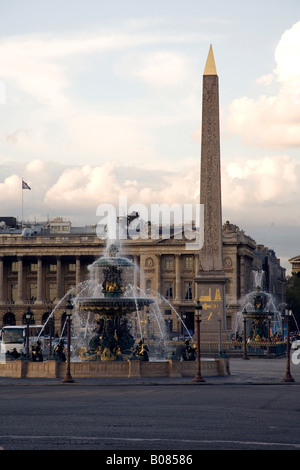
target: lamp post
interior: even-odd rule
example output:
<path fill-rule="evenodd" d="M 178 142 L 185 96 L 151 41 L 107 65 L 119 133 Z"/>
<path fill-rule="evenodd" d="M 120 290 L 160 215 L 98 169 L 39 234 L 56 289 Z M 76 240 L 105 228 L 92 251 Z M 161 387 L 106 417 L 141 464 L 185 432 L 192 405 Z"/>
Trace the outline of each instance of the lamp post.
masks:
<path fill-rule="evenodd" d="M 30 338 L 29 330 L 29 326 L 31 322 L 32 318 L 32 314 L 33 315 L 30 309 L 30 307 L 28 307 L 28 309 L 25 314 L 26 324 L 26 356 L 28 360 L 30 356 L 29 347 L 29 336 Z"/>
<path fill-rule="evenodd" d="M 51 359 L 52 355 L 52 340 L 54 332 L 54 319 L 53 314 L 52 316 L 49 308 L 48 325 L 49 323 L 49 356 Z"/>
<path fill-rule="evenodd" d="M 286 373 L 283 380 L 285 382 L 295 382 L 295 381 L 291 374 L 290 369 L 290 327 L 289 320 L 290 322 L 290 317 L 292 314 L 292 310 L 288 307 L 285 311 L 285 316 L 287 327 L 287 346 L 286 350 L 287 352 Z"/>
<path fill-rule="evenodd" d="M 247 352 L 247 330 L 246 332 L 247 317 L 246 319 L 247 312 L 246 308 L 244 308 L 242 313 L 244 316 L 243 322 L 244 324 L 244 352 L 243 359 L 245 360 L 249 360 L 249 358 Z"/>
<path fill-rule="evenodd" d="M 70 297 L 66 305 L 67 328 L 67 364 L 66 373 L 64 379 L 61 381 L 64 383 L 73 383 L 74 381 L 72 378 L 70 370 L 70 353 L 71 333 L 71 325 L 72 315 L 73 305 L 70 299 Z"/>
<path fill-rule="evenodd" d="M 198 300 L 195 306 L 195 314 L 197 326 L 197 365 L 196 374 L 193 380 L 196 383 L 205 382 L 201 374 L 201 366 L 200 345 L 200 328 L 201 316 L 202 306 Z"/>

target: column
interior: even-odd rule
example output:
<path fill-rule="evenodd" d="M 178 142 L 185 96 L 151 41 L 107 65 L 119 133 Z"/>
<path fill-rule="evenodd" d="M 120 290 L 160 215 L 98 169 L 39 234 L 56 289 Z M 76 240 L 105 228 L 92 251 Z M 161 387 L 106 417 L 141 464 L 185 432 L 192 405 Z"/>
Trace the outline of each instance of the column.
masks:
<path fill-rule="evenodd" d="M 76 256 L 76 271 L 75 276 L 76 290 L 76 294 L 80 293 L 79 292 L 79 285 L 81 281 L 81 265 L 80 256 Z"/>
<path fill-rule="evenodd" d="M 18 257 L 18 297 L 16 303 L 17 304 L 22 304 L 23 302 L 23 261 L 22 257 Z"/>
<path fill-rule="evenodd" d="M 180 266 L 181 258 L 180 254 L 176 254 L 178 255 L 175 255 L 175 300 L 176 302 L 180 302 L 181 300 L 181 273 Z"/>
<path fill-rule="evenodd" d="M 37 259 L 37 298 L 35 303 L 37 304 L 41 304 L 43 300 L 42 295 L 42 258 L 40 255 Z"/>
<path fill-rule="evenodd" d="M 159 295 L 161 292 L 161 256 L 160 254 L 156 254 L 156 280 L 155 278 L 156 284 L 155 289 Z"/>
<path fill-rule="evenodd" d="M 198 277 L 197 276 L 199 272 L 200 263 L 199 260 L 199 256 L 200 255 L 196 254 L 194 256 L 194 277 Z M 195 280 L 193 283 L 193 289 L 194 299 L 195 301 L 200 300 L 197 297 L 197 291 L 195 283 Z"/>
<path fill-rule="evenodd" d="M 56 274 L 57 290 L 57 298 L 59 301 L 62 297 L 62 286 L 61 269 L 61 257 L 59 256 L 57 256 L 57 270 Z"/>
<path fill-rule="evenodd" d="M 240 296 L 242 297 L 246 294 L 245 289 L 245 257 L 244 255 L 240 255 L 240 268 L 239 272 L 240 278 Z"/>
<path fill-rule="evenodd" d="M 134 278 L 133 283 L 134 281 L 134 286 L 139 287 L 140 285 L 140 279 L 139 272 L 140 274 L 139 263 L 139 257 L 138 255 L 134 255 L 133 260 L 135 266 L 134 271 Z"/>
<path fill-rule="evenodd" d="M 0 260 L 0 304 L 2 304 L 4 299 L 3 300 L 4 294 L 4 284 L 3 267 L 3 258 L 1 255 Z"/>

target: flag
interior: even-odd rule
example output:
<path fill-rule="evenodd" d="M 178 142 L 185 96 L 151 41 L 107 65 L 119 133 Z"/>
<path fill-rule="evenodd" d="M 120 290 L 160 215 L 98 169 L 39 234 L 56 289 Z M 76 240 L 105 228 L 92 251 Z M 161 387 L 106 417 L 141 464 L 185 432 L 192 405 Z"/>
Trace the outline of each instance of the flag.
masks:
<path fill-rule="evenodd" d="M 31 188 L 23 179 L 22 181 L 22 189 L 26 189 L 31 190 Z"/>

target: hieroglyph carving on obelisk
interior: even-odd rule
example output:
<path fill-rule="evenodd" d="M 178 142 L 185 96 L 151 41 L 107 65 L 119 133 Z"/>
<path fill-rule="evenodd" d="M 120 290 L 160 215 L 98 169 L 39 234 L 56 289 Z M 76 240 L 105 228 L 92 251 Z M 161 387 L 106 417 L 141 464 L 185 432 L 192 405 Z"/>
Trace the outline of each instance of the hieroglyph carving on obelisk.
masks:
<path fill-rule="evenodd" d="M 225 313 L 225 286 L 226 278 L 224 273 L 223 258 L 222 225 L 221 180 L 220 155 L 219 99 L 219 85 L 212 47 L 210 47 L 203 77 L 202 131 L 201 153 L 200 201 L 204 209 L 204 240 L 203 247 L 199 251 L 199 270 L 195 278 L 197 295 L 202 305 L 202 335 L 204 341 L 215 341 L 219 338 L 221 325 L 223 335 L 226 322 Z"/>
<path fill-rule="evenodd" d="M 218 76 L 216 70 L 212 47 L 211 45 L 209 52 L 203 76 L 202 129 L 201 156 L 200 200 L 204 207 L 204 244 L 200 254 L 201 265 L 203 271 L 223 271 L 222 238 L 222 221 L 221 198 L 220 154 L 219 102 L 219 91 Z"/>

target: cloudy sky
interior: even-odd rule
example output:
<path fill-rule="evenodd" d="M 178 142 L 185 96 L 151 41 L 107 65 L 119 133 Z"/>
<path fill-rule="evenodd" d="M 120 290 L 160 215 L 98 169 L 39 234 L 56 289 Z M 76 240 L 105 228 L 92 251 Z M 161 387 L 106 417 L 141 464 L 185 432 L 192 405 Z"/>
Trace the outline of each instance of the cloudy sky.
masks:
<path fill-rule="evenodd" d="M 21 178 L 30 184 L 32 191 L 24 191 L 24 219 L 39 220 L 59 216 L 70 217 L 74 225 L 97 223 L 96 210 L 99 204 L 110 202 L 117 205 L 119 196 L 127 196 L 130 203 L 196 203 L 199 196 L 200 127 L 202 99 L 202 76 L 210 43 L 213 47 L 220 85 L 223 220 L 237 225 L 257 241 L 275 250 L 283 265 L 289 269 L 288 259 L 300 253 L 300 0 L 207 1 L 203 0 L 109 0 L 0 0 L 0 193 L 1 215 L 12 215 L 21 218 Z"/>

